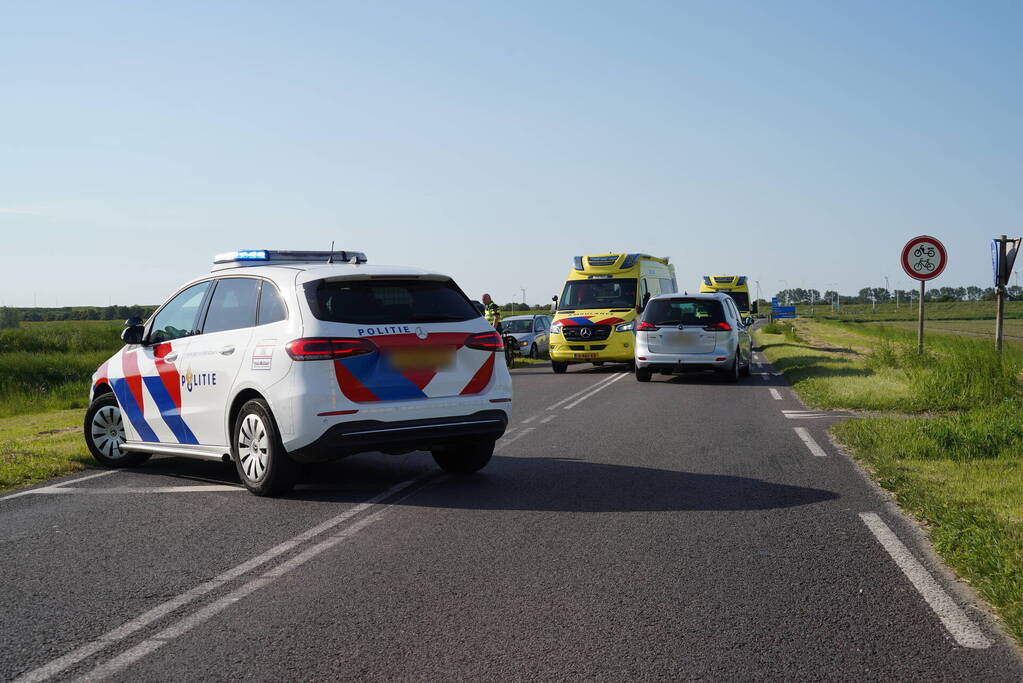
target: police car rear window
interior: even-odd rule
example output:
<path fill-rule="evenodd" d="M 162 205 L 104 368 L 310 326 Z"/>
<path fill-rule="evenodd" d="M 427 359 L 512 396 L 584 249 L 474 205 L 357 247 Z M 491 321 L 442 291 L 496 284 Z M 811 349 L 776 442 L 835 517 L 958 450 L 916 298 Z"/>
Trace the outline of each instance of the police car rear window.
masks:
<path fill-rule="evenodd" d="M 723 307 L 720 301 L 700 299 L 673 299 L 654 300 L 650 302 L 644 314 L 644 321 L 657 325 L 699 325 L 704 326 L 712 323 L 725 321 L 725 317 Z"/>
<path fill-rule="evenodd" d="M 454 322 L 478 318 L 480 314 L 460 289 L 450 280 L 382 279 L 378 280 L 322 280 L 309 283 L 305 286 L 306 297 L 313 316 L 323 321 L 359 324 L 386 324 Z"/>

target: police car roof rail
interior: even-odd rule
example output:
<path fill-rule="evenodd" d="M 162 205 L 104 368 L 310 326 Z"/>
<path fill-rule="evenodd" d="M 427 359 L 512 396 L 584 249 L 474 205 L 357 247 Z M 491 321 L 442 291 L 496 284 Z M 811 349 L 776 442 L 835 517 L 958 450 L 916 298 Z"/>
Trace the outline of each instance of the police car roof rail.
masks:
<path fill-rule="evenodd" d="M 367 258 L 364 252 L 345 250 L 315 251 L 272 250 L 239 250 L 218 254 L 214 258 L 214 270 L 250 266 L 285 264 L 316 263 L 343 263 L 362 264 L 367 262 Z"/>

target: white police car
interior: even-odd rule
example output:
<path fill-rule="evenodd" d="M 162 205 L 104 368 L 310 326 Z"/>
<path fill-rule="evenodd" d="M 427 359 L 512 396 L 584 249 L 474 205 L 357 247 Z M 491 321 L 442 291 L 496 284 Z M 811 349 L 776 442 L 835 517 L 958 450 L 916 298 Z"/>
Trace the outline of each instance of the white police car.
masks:
<path fill-rule="evenodd" d="M 121 333 L 126 345 L 94 373 L 84 428 L 89 451 L 106 467 L 136 466 L 154 453 L 234 461 L 244 486 L 257 495 L 272 495 L 291 489 L 298 463 L 328 460 L 360 452 L 402 453 L 428 449 L 441 469 L 460 474 L 485 467 L 506 427 L 512 399 L 511 376 L 496 354 L 503 352 L 503 341 L 449 276 L 412 268 L 368 265 L 362 252 L 306 252 L 253 250 L 217 255 L 212 273 L 188 282 L 166 301 L 144 325 L 136 319 Z"/>

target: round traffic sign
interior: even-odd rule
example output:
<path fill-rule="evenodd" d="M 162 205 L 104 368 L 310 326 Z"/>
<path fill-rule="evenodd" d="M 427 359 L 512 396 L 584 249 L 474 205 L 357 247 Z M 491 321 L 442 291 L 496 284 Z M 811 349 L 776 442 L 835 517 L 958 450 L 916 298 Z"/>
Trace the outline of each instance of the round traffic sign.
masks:
<path fill-rule="evenodd" d="M 930 280 L 941 274 L 947 263 L 947 253 L 942 243 L 935 238 L 925 235 L 912 238 L 902 249 L 901 262 L 904 271 L 912 278 L 919 280 Z"/>

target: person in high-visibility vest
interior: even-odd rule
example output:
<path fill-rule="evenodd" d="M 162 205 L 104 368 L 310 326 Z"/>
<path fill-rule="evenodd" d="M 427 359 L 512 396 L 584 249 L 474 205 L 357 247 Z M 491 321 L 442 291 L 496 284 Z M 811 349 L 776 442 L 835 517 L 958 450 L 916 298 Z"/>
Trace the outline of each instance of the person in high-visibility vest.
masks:
<path fill-rule="evenodd" d="M 501 315 L 499 306 L 493 301 L 489 293 L 482 294 L 482 301 L 485 308 L 484 313 L 486 321 L 494 327 L 499 333 L 501 330 Z"/>

